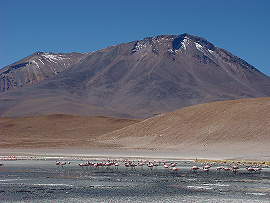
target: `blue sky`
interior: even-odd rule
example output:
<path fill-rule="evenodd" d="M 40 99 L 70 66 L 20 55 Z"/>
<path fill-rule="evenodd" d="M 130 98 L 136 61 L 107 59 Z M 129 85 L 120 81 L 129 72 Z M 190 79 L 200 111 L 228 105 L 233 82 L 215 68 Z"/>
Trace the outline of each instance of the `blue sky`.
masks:
<path fill-rule="evenodd" d="M 187 33 L 205 38 L 216 46 L 225 49 L 243 59 L 270 77 L 270 0 L 264 0 L 143 0 L 38 0 L 0 0 L 0 69 L 37 51 L 60 53 L 73 52 L 90 52 L 120 43 L 128 42 L 141 39 L 145 37 L 152 37 L 164 34 L 173 34 L 177 35 Z"/>

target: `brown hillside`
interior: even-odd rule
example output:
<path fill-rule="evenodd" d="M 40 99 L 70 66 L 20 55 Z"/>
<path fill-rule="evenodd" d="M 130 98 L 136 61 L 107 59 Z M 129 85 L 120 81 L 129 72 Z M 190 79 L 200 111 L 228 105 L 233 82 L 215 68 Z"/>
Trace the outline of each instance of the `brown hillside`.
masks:
<path fill-rule="evenodd" d="M 57 114 L 53 115 L 18 118 L 0 118 L 0 148 L 68 148 L 73 147 L 71 148 L 80 147 L 87 148 L 106 147 L 104 146 L 96 145 L 95 142 L 98 136 L 127 126 L 139 122 L 140 120 L 119 119 L 103 117 L 81 117 Z"/>
<path fill-rule="evenodd" d="M 270 160 L 270 127 L 269 123 L 270 119 L 270 97 L 263 98 L 226 101 L 203 104 L 188 107 L 172 112 L 160 115 L 146 120 L 138 120 L 120 119 L 101 117 L 81 117 L 62 115 L 54 115 L 19 118 L 0 118 L 0 129 L 1 133 L 0 142 L 0 149 L 24 148 L 27 149 L 47 148 L 48 151 L 53 148 L 69 150 L 73 149 L 90 150 L 100 149 L 128 150 L 130 151 L 139 150 L 143 152 L 151 150 L 162 156 L 167 153 L 171 157 L 194 158 L 244 158 L 266 160 Z"/>
<path fill-rule="evenodd" d="M 176 111 L 160 115 L 143 121 L 134 125 L 104 135 L 100 141 L 102 143 L 109 143 L 117 145 L 121 148 L 131 149 L 175 150 L 188 155 L 192 155 L 197 156 L 211 154 L 215 156 L 226 154 L 227 157 L 246 156 L 252 157 L 261 156 L 270 157 L 270 97 L 262 98 L 217 102 L 202 104 L 184 108 Z"/>

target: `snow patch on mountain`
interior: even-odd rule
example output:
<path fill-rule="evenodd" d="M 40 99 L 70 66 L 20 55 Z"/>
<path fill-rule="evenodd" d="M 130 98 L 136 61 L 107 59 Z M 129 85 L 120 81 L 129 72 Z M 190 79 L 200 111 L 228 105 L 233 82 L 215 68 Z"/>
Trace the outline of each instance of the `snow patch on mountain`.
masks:
<path fill-rule="evenodd" d="M 198 43 L 195 42 L 195 45 L 198 50 L 202 52 L 204 51 L 203 48 L 203 46 Z"/>
<path fill-rule="evenodd" d="M 142 49 L 147 47 L 147 45 L 145 42 L 144 44 L 139 42 L 135 47 L 136 51 L 138 51 Z"/>
<path fill-rule="evenodd" d="M 191 40 L 187 37 L 185 37 L 183 41 L 181 43 L 182 46 L 180 47 L 184 47 L 183 48 L 185 51 L 191 43 Z"/>
<path fill-rule="evenodd" d="M 211 54 L 215 53 L 214 52 L 213 50 L 208 49 L 208 50 L 210 53 Z"/>
<path fill-rule="evenodd" d="M 39 58 L 38 58 L 40 62 L 44 65 L 46 64 Z"/>
<path fill-rule="evenodd" d="M 32 60 L 32 62 L 36 65 L 39 70 L 40 68 L 38 64 L 35 60 Z"/>
<path fill-rule="evenodd" d="M 71 58 L 66 57 L 63 55 L 55 55 L 48 53 L 43 53 L 45 54 L 41 55 L 47 59 L 52 62 L 57 63 L 56 61 L 59 61 L 57 62 L 61 61 L 66 60 Z"/>

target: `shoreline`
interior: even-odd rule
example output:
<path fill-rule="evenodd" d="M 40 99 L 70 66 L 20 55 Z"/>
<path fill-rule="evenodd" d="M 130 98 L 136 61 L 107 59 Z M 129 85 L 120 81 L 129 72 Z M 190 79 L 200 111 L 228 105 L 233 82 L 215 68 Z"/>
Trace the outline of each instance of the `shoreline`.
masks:
<path fill-rule="evenodd" d="M 80 158 L 84 159 L 99 158 L 130 159 L 156 159 L 160 160 L 165 159 L 175 160 L 198 161 L 202 160 L 229 161 L 239 161 L 270 162 L 270 156 L 259 154 L 256 156 L 248 156 L 248 154 L 232 154 L 234 153 L 222 154 L 214 151 L 200 152 L 194 152 L 192 153 L 180 151 L 158 150 L 132 150 L 100 149 L 94 149 L 72 148 L 63 149 L 55 148 L 41 148 L 37 149 L 31 148 L 32 149 L 5 148 L 0 150 L 0 157 L 8 157 L 12 156 L 21 157 L 28 157 L 51 158 Z"/>

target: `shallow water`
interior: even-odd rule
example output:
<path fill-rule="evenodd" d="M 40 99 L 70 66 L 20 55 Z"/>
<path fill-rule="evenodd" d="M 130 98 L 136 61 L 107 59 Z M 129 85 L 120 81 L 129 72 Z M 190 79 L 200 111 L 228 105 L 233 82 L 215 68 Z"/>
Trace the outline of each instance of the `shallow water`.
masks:
<path fill-rule="evenodd" d="M 147 202 L 252 202 L 270 202 L 270 168 L 265 168 L 259 173 L 248 173 L 244 167 L 240 168 L 238 174 L 223 171 L 219 173 L 214 172 L 215 168 L 214 165 L 209 173 L 197 172 L 199 173 L 192 173 L 188 170 L 196 164 L 190 162 L 178 161 L 177 164 L 178 171 L 165 170 L 162 163 L 151 170 L 145 165 L 143 168 L 137 166 L 135 170 L 128 167 L 127 169 L 122 162 L 117 170 L 114 166 L 108 167 L 100 167 L 99 170 L 93 166 L 81 167 L 77 164 L 86 162 L 79 160 L 64 160 L 72 163 L 62 166 L 56 166 L 54 158 L 49 160 L 29 160 L 1 161 L 4 165 L 0 167 L 0 201 L 3 202 Z M 201 164 L 196 163 L 201 169 Z"/>

